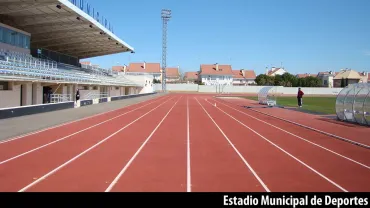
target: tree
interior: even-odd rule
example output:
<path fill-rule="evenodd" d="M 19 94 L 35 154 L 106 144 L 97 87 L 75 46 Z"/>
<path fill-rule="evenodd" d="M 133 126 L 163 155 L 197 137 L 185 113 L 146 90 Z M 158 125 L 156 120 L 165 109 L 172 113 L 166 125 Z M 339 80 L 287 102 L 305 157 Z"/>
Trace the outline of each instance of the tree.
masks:
<path fill-rule="evenodd" d="M 310 76 L 308 77 L 306 77 L 304 78 L 306 82 L 305 81 L 306 86 L 304 87 L 321 87 L 321 82 L 319 78 Z"/>
<path fill-rule="evenodd" d="M 297 85 L 297 87 L 306 87 L 306 80 L 303 78 L 298 78 Z"/>
<path fill-rule="evenodd" d="M 270 86 L 274 86 L 274 79 L 276 79 L 272 76 L 267 76 L 266 74 L 266 85 Z"/>
<path fill-rule="evenodd" d="M 266 85 L 266 84 L 268 80 L 268 76 L 264 74 L 261 74 L 257 76 L 255 80 L 256 84 L 261 86 Z"/>
<path fill-rule="evenodd" d="M 283 86 L 282 82 L 283 84 L 283 79 L 281 75 L 275 75 L 274 80 L 274 84 L 275 86 L 279 86 L 279 85 Z"/>
<path fill-rule="evenodd" d="M 285 87 L 294 86 L 296 87 L 297 85 L 298 80 L 296 76 L 292 74 L 288 73 L 284 73 L 282 76 L 282 78 L 284 81 L 285 85 L 284 85 Z"/>

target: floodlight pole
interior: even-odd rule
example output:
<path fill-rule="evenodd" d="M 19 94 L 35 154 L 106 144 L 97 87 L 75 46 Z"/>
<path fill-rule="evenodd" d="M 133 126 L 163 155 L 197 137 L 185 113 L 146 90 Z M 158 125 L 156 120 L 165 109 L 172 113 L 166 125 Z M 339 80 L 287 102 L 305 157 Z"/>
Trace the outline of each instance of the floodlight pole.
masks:
<path fill-rule="evenodd" d="M 167 46 L 167 24 L 171 17 L 171 10 L 166 9 L 162 9 L 161 16 L 163 25 L 162 26 L 162 91 L 165 92 L 166 92 L 166 64 Z"/>

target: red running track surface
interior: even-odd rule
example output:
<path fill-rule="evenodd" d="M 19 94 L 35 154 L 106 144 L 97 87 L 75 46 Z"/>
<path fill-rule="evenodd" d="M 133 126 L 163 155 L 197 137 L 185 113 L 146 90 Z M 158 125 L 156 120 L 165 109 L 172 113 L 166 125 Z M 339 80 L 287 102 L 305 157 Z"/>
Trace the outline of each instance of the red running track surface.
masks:
<path fill-rule="evenodd" d="M 368 127 L 350 123 L 346 122 L 339 121 L 318 115 L 309 114 L 302 112 L 287 109 L 279 108 L 255 108 L 254 110 L 277 117 L 306 126 L 338 136 L 357 142 L 361 143 L 365 145 L 370 146 L 370 130 Z M 262 106 L 256 101 L 245 99 L 225 99 L 221 98 L 222 100 L 241 106 Z"/>
<path fill-rule="evenodd" d="M 288 191 L 297 192 L 330 191 L 334 192 L 349 191 L 370 191 L 370 150 L 344 142 L 292 124 L 260 114 L 208 95 L 172 94 L 85 119 L 6 142 L 0 144 L 0 191 L 16 192 L 51 191 L 127 192 L 134 191 L 169 192 L 238 191 Z"/>

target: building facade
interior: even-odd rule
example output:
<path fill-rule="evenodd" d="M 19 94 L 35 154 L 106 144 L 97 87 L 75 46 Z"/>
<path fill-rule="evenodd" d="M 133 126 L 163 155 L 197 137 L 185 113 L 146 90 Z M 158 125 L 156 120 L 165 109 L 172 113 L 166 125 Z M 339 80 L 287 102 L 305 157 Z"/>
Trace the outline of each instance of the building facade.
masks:
<path fill-rule="evenodd" d="M 200 67 L 200 71 L 198 75 L 198 82 L 203 84 L 206 85 L 232 85 L 233 83 L 233 74 L 231 66 L 231 65 L 208 64 L 207 64 L 202 64 Z"/>

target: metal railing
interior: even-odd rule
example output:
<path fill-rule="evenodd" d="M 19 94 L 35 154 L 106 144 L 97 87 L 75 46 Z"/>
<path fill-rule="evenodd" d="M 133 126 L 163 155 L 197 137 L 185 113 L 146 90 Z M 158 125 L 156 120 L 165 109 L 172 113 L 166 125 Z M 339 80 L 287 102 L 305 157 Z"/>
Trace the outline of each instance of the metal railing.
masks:
<path fill-rule="evenodd" d="M 50 97 L 50 102 L 53 103 L 57 103 L 64 102 L 73 101 L 72 96 L 71 94 L 51 94 Z"/>
<path fill-rule="evenodd" d="M 82 97 L 82 100 L 88 99 L 92 99 L 103 98 L 108 97 L 108 93 L 98 93 L 90 92 L 86 94 Z"/>
<path fill-rule="evenodd" d="M 39 62 L 33 62 L 21 61 L 14 59 L 9 59 L 5 61 L 0 60 L 0 76 L 3 76 L 5 78 L 10 77 L 8 78 L 14 79 L 18 78 L 27 79 L 57 81 L 79 83 L 97 84 L 118 85 L 133 85 L 138 86 L 139 84 L 128 79 L 124 77 L 110 77 L 102 75 L 93 75 L 86 73 L 82 71 L 78 71 L 66 70 L 55 68 L 53 63 Z"/>

